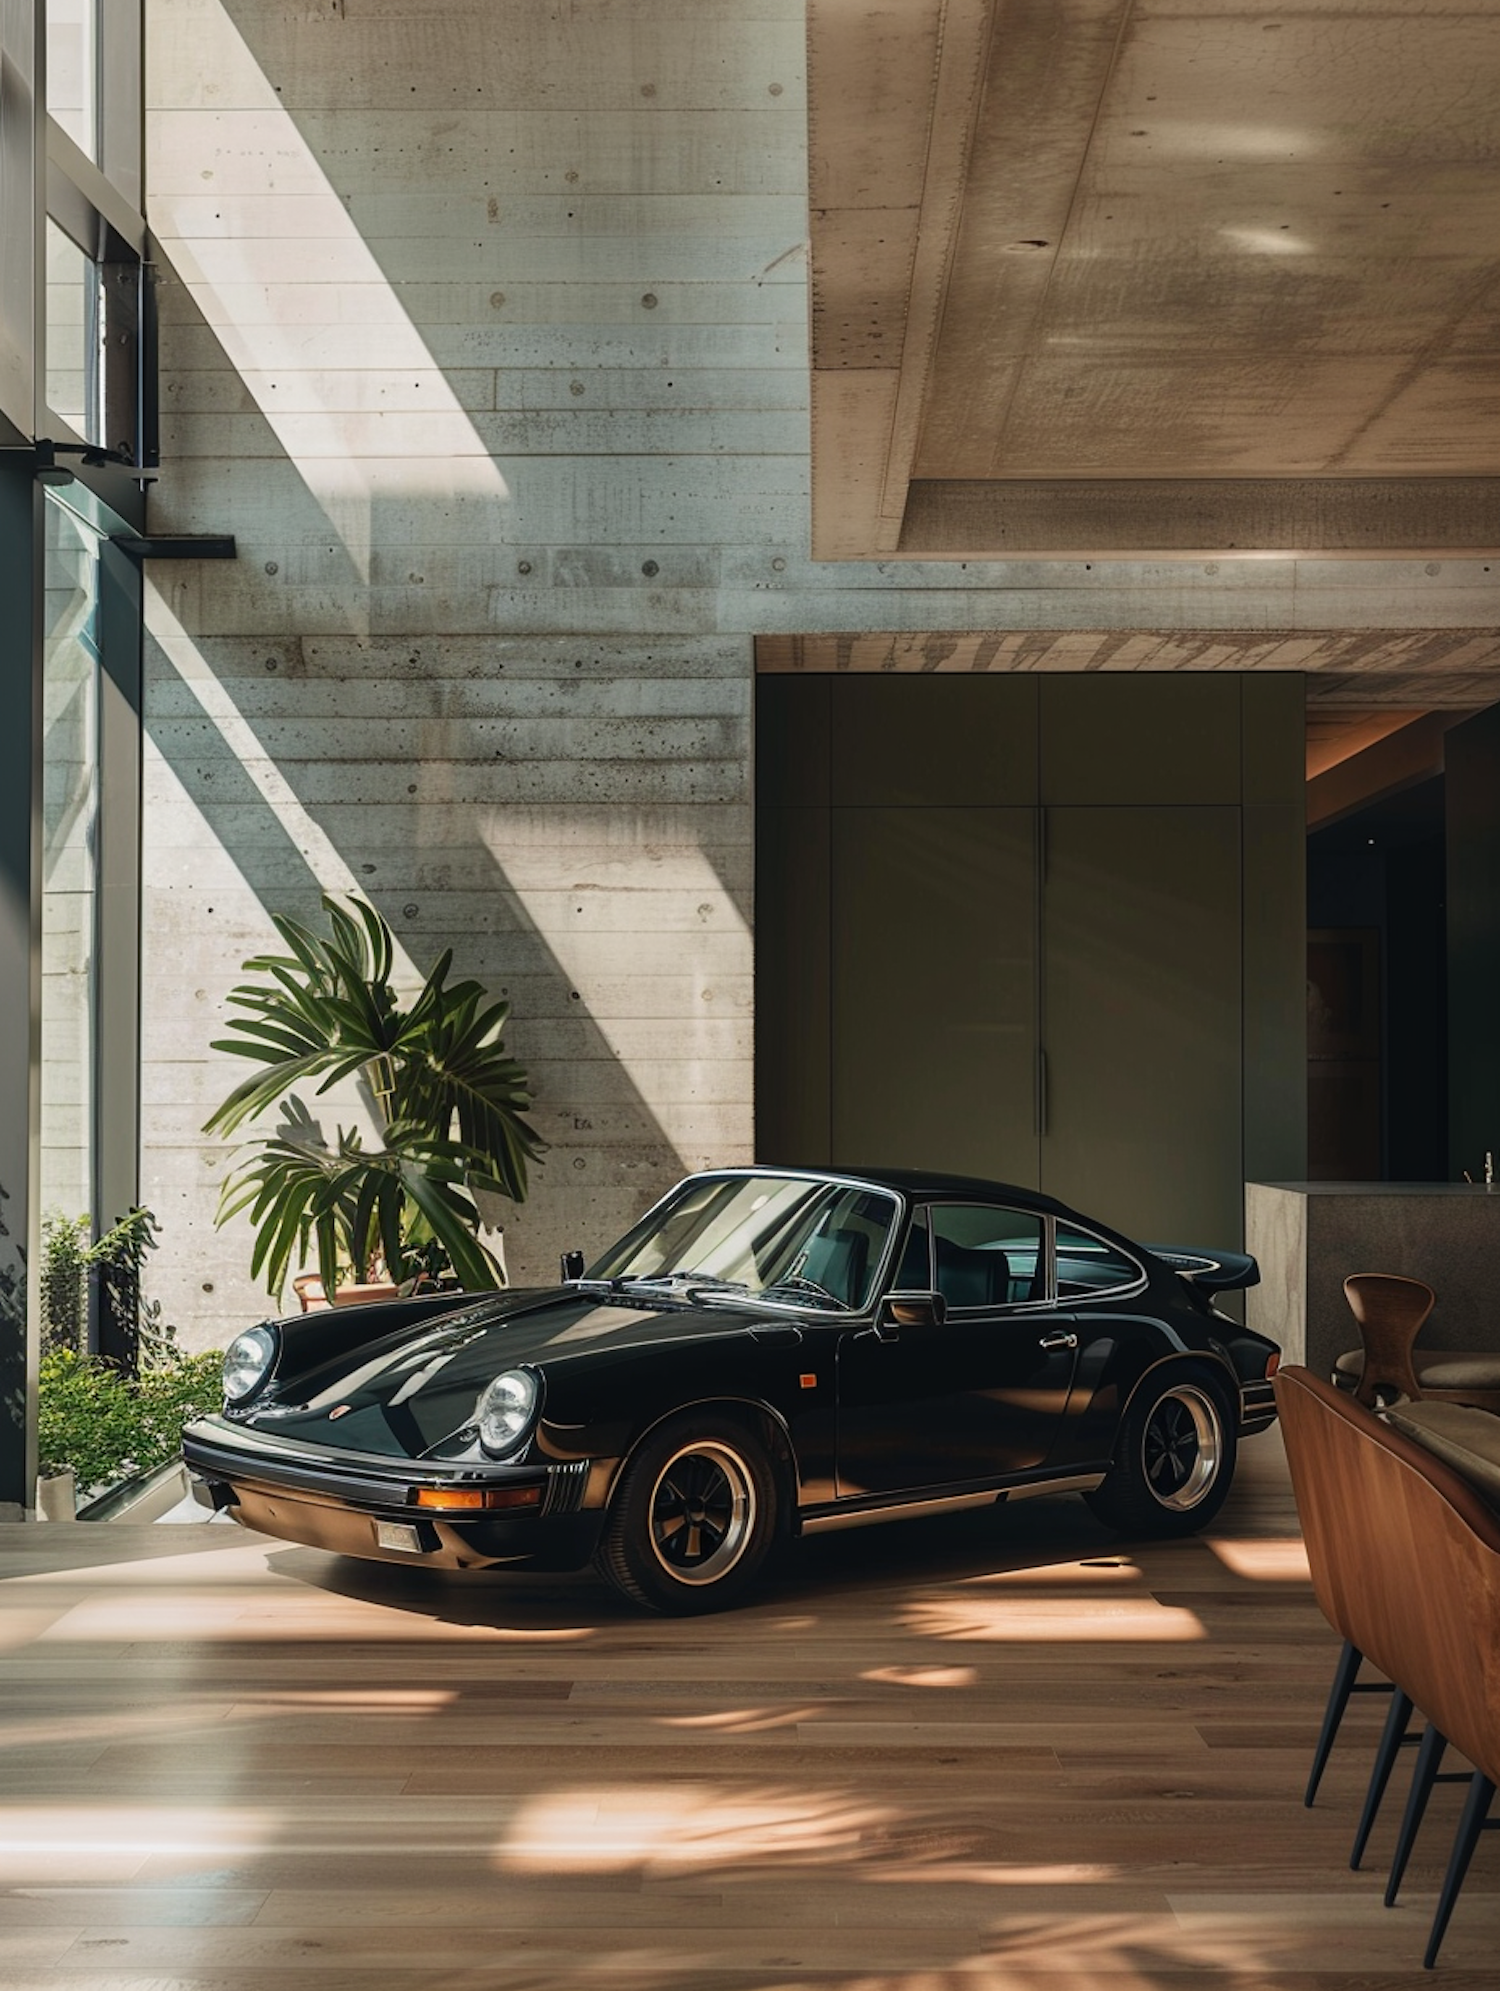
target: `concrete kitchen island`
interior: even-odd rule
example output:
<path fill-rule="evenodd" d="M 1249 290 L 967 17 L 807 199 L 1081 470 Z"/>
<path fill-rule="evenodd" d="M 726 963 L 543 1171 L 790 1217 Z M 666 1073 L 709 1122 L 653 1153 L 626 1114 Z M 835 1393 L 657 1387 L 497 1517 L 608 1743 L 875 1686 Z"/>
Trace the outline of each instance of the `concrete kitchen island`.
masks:
<path fill-rule="evenodd" d="M 1249 1183 L 1245 1187 L 1245 1248 L 1259 1260 L 1262 1283 L 1247 1293 L 1247 1324 L 1281 1343 L 1286 1362 L 1300 1362 L 1327 1377 L 1338 1354 L 1359 1344 L 1358 1331 L 1341 1289 L 1344 1278 L 1354 1272 L 1388 1272 L 1423 1280 L 1434 1289 L 1438 1301 L 1417 1345 L 1451 1350 L 1500 1353 L 1500 1187 L 1440 1183 L 1319 1182 Z"/>

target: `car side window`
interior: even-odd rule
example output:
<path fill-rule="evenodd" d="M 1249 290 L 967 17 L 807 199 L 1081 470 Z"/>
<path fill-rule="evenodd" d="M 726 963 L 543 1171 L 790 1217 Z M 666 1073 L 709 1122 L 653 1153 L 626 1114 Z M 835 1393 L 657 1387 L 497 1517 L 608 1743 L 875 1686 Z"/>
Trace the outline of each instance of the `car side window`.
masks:
<path fill-rule="evenodd" d="M 1137 1284 L 1143 1276 L 1142 1268 L 1118 1249 L 1079 1229 L 1059 1223 L 1056 1230 L 1057 1292 L 1059 1298 L 1097 1295 Z"/>
<path fill-rule="evenodd" d="M 920 1209 L 914 1212 L 906 1241 L 890 1290 L 905 1292 L 928 1292 L 932 1290 L 931 1248 L 927 1213 Z"/>
<path fill-rule="evenodd" d="M 937 1289 L 954 1309 L 1010 1306 L 1045 1298 L 1044 1220 L 1037 1214 L 987 1205 L 942 1204 L 930 1207 Z"/>

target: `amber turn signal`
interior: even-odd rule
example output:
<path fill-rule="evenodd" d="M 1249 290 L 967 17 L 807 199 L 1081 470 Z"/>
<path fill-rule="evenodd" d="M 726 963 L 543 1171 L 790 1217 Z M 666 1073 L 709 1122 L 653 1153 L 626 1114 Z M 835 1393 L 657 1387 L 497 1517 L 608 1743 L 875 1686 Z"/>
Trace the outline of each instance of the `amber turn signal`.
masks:
<path fill-rule="evenodd" d="M 424 1487 L 415 1490 L 415 1505 L 425 1509 L 451 1512 L 482 1510 L 536 1508 L 542 1504 L 543 1486 L 535 1485 L 482 1489 Z"/>
<path fill-rule="evenodd" d="M 1279 1351 L 1273 1351 L 1267 1359 L 1265 1373 L 1267 1381 L 1273 1378 L 1278 1371 L 1281 1357 Z"/>

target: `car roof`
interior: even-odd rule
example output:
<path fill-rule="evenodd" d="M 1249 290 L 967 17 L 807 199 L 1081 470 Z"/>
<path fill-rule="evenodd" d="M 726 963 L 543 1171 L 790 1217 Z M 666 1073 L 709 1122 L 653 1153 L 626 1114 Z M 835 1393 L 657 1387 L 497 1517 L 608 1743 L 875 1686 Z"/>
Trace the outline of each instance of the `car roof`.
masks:
<path fill-rule="evenodd" d="M 756 1164 L 744 1172 L 787 1173 L 838 1178 L 892 1189 L 912 1199 L 970 1196 L 1053 1215 L 1072 1217 L 1079 1215 L 1074 1209 L 1040 1192 L 1009 1183 L 954 1174 L 902 1168 L 839 1166 L 817 1167 L 794 1166 L 784 1169 L 770 1162 Z"/>

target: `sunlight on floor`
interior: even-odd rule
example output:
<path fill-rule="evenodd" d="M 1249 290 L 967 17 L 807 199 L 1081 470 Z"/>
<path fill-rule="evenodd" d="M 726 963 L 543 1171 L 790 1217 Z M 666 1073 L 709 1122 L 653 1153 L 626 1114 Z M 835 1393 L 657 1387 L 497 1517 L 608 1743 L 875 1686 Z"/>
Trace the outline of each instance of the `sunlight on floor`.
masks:
<path fill-rule="evenodd" d="M 672 1728 L 730 1733 L 753 1733 L 791 1726 L 818 1719 L 824 1711 L 821 1706 L 810 1706 L 779 1709 L 755 1709 L 733 1710 L 701 1715 L 655 1717 L 655 1725 Z"/>
<path fill-rule="evenodd" d="M 865 1670 L 859 1677 L 873 1682 L 920 1688 L 968 1689 L 977 1683 L 978 1676 L 974 1667 L 888 1666 Z"/>
<path fill-rule="evenodd" d="M 1227 1539 L 1207 1537 L 1205 1545 L 1231 1573 L 1246 1580 L 1283 1583 L 1310 1583 L 1310 1574 L 1305 1546 L 1300 1538 L 1264 1539 Z"/>
<path fill-rule="evenodd" d="M 16 1803 L 0 1803 L 0 1886 L 19 1886 L 56 1878 L 60 1870 L 78 1871 L 69 1863 L 86 1860 L 89 1878 L 98 1884 L 110 1870 L 124 1877 L 152 1859 L 187 1860 L 199 1865 L 257 1855 L 273 1840 L 282 1821 L 277 1813 L 243 1805 L 192 1806 L 97 1803 Z"/>
<path fill-rule="evenodd" d="M 968 1594 L 914 1601 L 900 1613 L 900 1621 L 908 1631 L 935 1638 L 1011 1643 L 1187 1642 L 1207 1638 L 1202 1621 L 1191 1610 L 1161 1605 L 1152 1598 L 1109 1597 L 1086 1603 L 1076 1598 L 1038 1598 L 1007 1594 L 984 1597 Z"/>
<path fill-rule="evenodd" d="M 641 1870 L 647 1874 L 701 1867 L 716 1868 L 742 1862 L 788 1861 L 819 1865 L 841 1864 L 899 1816 L 894 1810 L 857 1802 L 844 1793 L 770 1791 L 758 1794 L 704 1784 L 673 1784 L 664 1787 L 614 1786 L 545 1795 L 526 1804 L 494 1857 L 496 1866 L 510 1872 L 561 1873 Z"/>

